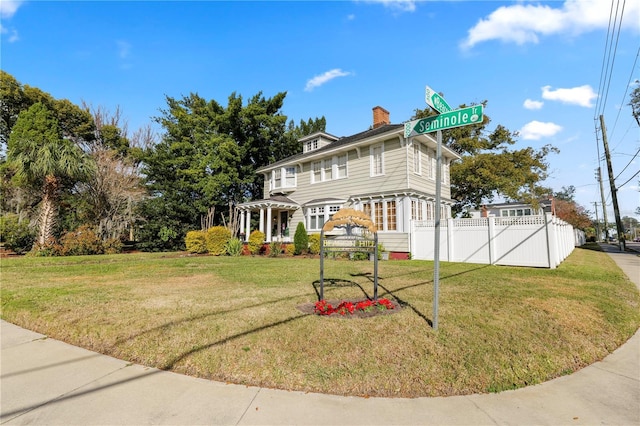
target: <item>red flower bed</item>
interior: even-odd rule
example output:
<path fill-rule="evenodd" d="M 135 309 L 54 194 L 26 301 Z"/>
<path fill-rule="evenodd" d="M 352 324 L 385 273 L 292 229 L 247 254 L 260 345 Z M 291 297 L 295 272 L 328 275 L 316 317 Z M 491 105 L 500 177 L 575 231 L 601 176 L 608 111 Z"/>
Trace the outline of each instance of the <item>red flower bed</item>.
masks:
<path fill-rule="evenodd" d="M 321 315 L 327 315 L 338 314 L 343 316 L 348 314 L 351 315 L 357 311 L 368 312 L 374 309 L 385 311 L 390 310 L 395 308 L 394 304 L 389 300 L 384 298 L 376 301 L 366 300 L 357 302 L 343 301 L 336 306 L 335 307 L 325 300 L 322 300 L 315 303 L 314 313 Z"/>

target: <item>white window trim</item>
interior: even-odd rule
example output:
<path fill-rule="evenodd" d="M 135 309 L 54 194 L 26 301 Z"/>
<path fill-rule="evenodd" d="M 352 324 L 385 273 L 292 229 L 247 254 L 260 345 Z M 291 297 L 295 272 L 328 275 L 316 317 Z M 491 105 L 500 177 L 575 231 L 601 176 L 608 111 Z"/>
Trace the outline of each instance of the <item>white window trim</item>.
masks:
<path fill-rule="evenodd" d="M 310 167 L 310 183 L 312 184 L 348 178 L 348 154 L 346 153 L 339 155 L 335 155 L 330 158 L 326 159 L 312 161 Z M 345 158 L 344 170 L 345 176 L 339 176 L 339 165 L 338 163 L 340 158 Z M 320 164 L 320 175 L 319 179 L 316 179 L 316 175 L 314 171 L 314 164 L 318 163 Z M 328 178 L 326 172 L 329 168 L 331 172 L 331 178 Z"/>
<path fill-rule="evenodd" d="M 332 161 L 333 168 L 332 173 L 333 180 L 344 179 L 348 178 L 348 153 L 333 156 Z M 344 158 L 345 163 L 344 164 L 344 176 L 340 176 L 339 173 L 340 166 L 339 165 L 340 158 Z"/>
<path fill-rule="evenodd" d="M 324 172 L 323 169 L 323 162 L 322 160 L 318 160 L 316 161 L 312 161 L 311 164 L 311 171 L 310 169 L 311 175 L 311 182 L 312 184 L 319 183 L 323 181 Z M 316 172 L 313 165 L 317 164 L 318 162 L 320 166 L 319 170 L 320 174 L 319 180 L 316 179 Z"/>
<path fill-rule="evenodd" d="M 393 233 L 400 232 L 401 226 L 401 200 L 394 198 L 387 199 L 373 199 L 369 201 L 363 202 L 356 207 L 360 211 L 365 211 L 365 204 L 370 209 L 371 219 L 377 226 L 376 219 L 376 213 L 375 206 L 378 202 L 382 207 L 382 227 L 376 231 L 378 232 Z M 395 220 L 396 230 L 388 230 L 388 202 L 395 202 Z"/>
<path fill-rule="evenodd" d="M 295 166 L 284 166 L 276 169 L 273 169 L 271 173 L 270 184 L 270 190 L 284 189 L 297 187 L 297 171 Z M 293 185 L 287 185 L 287 169 L 293 169 Z M 279 171 L 280 175 L 280 185 L 276 187 L 276 175 Z"/>
<path fill-rule="evenodd" d="M 414 156 L 414 173 L 418 175 L 422 175 L 422 151 L 421 144 L 418 142 L 414 142 L 413 150 Z"/>
<path fill-rule="evenodd" d="M 308 231 L 320 231 L 323 227 L 311 227 L 312 209 L 323 209 L 322 215 L 323 219 L 323 224 L 329 221 L 332 216 L 343 206 L 341 204 L 334 201 L 325 204 L 321 204 L 310 206 L 306 208 L 305 217 L 305 224 Z M 316 212 L 314 215 L 319 218 L 320 214 Z M 316 224 L 318 223 L 316 219 Z"/>
<path fill-rule="evenodd" d="M 370 177 L 384 176 L 385 172 L 384 149 L 384 143 L 379 144 L 370 146 Z M 376 173 L 376 168 L 374 151 L 378 148 L 380 148 L 380 169 L 381 169 L 380 173 Z"/>

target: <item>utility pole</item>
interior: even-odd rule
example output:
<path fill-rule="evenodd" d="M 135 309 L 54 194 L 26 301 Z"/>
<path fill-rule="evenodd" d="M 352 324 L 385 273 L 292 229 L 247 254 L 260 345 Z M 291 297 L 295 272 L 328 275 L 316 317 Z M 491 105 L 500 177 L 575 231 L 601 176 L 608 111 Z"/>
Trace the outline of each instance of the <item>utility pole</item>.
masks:
<path fill-rule="evenodd" d="M 596 171 L 597 175 L 597 180 L 599 181 L 601 198 L 601 204 L 603 209 L 604 231 L 604 238 L 606 243 L 608 243 L 608 220 L 607 215 L 605 198 L 602 177 L 600 165 Z"/>
<path fill-rule="evenodd" d="M 603 115 L 600 115 L 601 128 L 602 132 L 605 154 L 607 165 L 610 186 L 616 224 L 618 240 L 621 250 L 625 251 L 625 245 L 623 229 L 618 206 L 617 195 L 617 190 L 615 186 L 614 178 L 610 155 L 609 151 L 605 124 Z"/>
<path fill-rule="evenodd" d="M 593 202 L 595 210 L 596 220 L 596 242 L 599 242 L 600 240 L 600 226 L 599 224 L 597 202 Z"/>

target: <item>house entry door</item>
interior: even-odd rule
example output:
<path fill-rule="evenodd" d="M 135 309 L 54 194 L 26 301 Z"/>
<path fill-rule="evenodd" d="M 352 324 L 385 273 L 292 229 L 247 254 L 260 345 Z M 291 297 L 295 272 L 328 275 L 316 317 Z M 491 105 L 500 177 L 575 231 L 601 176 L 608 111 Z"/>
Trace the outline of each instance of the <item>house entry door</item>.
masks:
<path fill-rule="evenodd" d="M 281 237 L 288 237 L 289 235 L 288 222 L 288 211 L 282 211 L 280 212 L 279 229 L 279 233 Z"/>

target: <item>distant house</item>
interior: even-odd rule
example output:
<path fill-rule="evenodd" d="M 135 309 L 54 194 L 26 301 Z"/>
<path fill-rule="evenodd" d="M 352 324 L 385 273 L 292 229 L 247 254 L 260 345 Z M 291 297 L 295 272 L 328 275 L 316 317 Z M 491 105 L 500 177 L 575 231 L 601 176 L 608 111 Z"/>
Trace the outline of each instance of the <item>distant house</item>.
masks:
<path fill-rule="evenodd" d="M 525 203 L 511 202 L 482 205 L 479 210 L 473 210 L 469 211 L 471 218 L 492 217 L 514 217 L 538 215 L 548 212 L 555 214 L 555 208 L 553 198 L 539 200 L 539 205 L 536 209 L 530 204 Z"/>
<path fill-rule="evenodd" d="M 238 205 L 241 215 L 241 229 L 247 239 L 252 230 L 250 218 L 258 218 L 258 229 L 265 233 L 267 241 L 291 241 L 298 222 L 302 222 L 309 234 L 318 233 L 335 212 L 345 207 L 363 211 L 371 217 L 377 228 L 379 241 L 397 257 L 405 257 L 410 251 L 411 220 L 433 220 L 435 208 L 440 208 L 442 219 L 451 217 L 450 166 L 451 162 L 460 159 L 459 155 L 446 147 L 442 146 L 442 176 L 441 205 L 435 207 L 436 173 L 436 140 L 428 134 L 404 138 L 404 124 L 390 124 L 390 112 L 379 106 L 373 108 L 373 126 L 368 130 L 346 137 L 337 137 L 328 133 L 318 132 L 300 139 L 301 153 L 261 168 L 256 172 L 264 175 L 264 189 L 263 198 Z"/>

